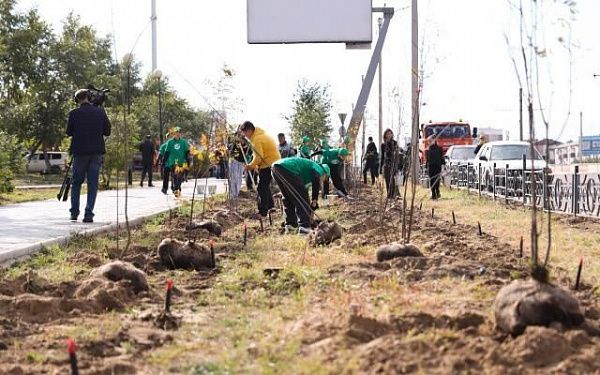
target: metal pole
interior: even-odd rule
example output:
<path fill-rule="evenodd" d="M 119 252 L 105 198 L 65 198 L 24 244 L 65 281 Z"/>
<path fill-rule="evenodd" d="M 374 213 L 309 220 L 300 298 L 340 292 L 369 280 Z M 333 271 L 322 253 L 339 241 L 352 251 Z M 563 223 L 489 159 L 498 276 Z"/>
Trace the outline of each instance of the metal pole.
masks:
<path fill-rule="evenodd" d="M 162 95 L 161 80 L 159 76 L 158 81 L 158 90 L 159 110 L 159 135 L 161 146 L 164 142 L 164 133 L 162 117 Z"/>
<path fill-rule="evenodd" d="M 153 71 L 157 69 L 157 25 L 156 4 L 156 0 L 152 0 L 151 5 L 151 12 L 152 34 L 152 69 Z"/>
<path fill-rule="evenodd" d="M 519 88 L 519 117 L 520 141 L 523 141 L 523 99 L 522 101 L 523 95 L 523 89 L 521 88 Z"/>
<path fill-rule="evenodd" d="M 383 121 L 382 117 L 383 113 L 383 109 L 382 86 L 382 54 L 380 50 L 379 59 L 379 70 L 378 68 L 379 80 L 379 123 L 378 144 L 381 145 L 382 143 L 383 125 Z M 380 31 L 382 26 L 383 18 L 378 18 L 378 23 L 379 29 Z M 398 136 L 399 138 L 399 133 Z"/>

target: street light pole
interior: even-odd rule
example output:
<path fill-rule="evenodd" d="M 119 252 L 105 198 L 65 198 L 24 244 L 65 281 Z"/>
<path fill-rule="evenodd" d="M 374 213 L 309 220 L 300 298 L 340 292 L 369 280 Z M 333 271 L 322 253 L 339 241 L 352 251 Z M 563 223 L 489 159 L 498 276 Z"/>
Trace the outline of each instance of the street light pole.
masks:
<path fill-rule="evenodd" d="M 380 51 L 379 58 L 379 67 L 378 71 L 379 77 L 379 119 L 379 129 L 378 137 L 379 145 L 382 144 L 382 132 L 383 123 L 382 118 L 383 110 L 382 87 L 382 54 Z M 378 20 L 378 24 L 380 32 L 383 22 L 383 18 L 379 17 Z"/>
<path fill-rule="evenodd" d="M 159 137 L 161 146 L 164 142 L 164 133 L 162 117 L 162 84 L 161 80 L 162 76 L 162 72 L 159 70 L 154 70 L 152 74 L 153 78 L 157 79 L 158 89 L 158 94 L 159 128 Z"/>

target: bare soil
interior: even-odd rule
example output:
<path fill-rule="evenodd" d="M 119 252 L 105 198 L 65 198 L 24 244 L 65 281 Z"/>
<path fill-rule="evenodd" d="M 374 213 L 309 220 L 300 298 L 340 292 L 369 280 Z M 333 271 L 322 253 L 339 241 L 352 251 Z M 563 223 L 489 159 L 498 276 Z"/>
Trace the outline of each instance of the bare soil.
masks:
<path fill-rule="evenodd" d="M 416 209 L 411 241 L 423 254 L 377 262 L 376 248 L 401 239 L 401 200 L 381 216 L 378 193 L 363 189 L 358 200 L 341 202 L 320 212 L 321 216 L 336 220 L 343 229 L 342 238 L 317 248 L 302 245 L 297 236 L 280 239 L 281 213 L 273 214 L 273 226 L 253 220 L 255 200 L 250 194 L 240 201 L 238 213 L 225 211 L 225 205 L 209 205 L 204 217 L 195 216 L 195 222 L 214 219 L 222 231 L 216 232 L 197 225 L 189 227 L 190 217 L 176 211 L 165 217 L 154 233 L 145 227 L 135 231 L 133 245 L 123 254 L 123 241 L 117 249 L 114 238 L 102 247 L 81 244 L 65 253 L 64 265 L 78 270 L 71 279 L 58 281 L 47 276 L 43 265 L 21 272 L 4 271 L 0 276 L 0 374 L 59 374 L 70 373 L 65 341 L 69 337 L 78 336 L 78 357 L 82 374 L 241 373 L 417 373 L 440 374 L 455 373 L 492 374 L 600 373 L 600 337 L 582 329 L 567 329 L 560 325 L 527 328 L 521 336 L 513 337 L 496 329 L 492 305 L 498 291 L 513 280 L 527 277 L 529 260 L 507 242 L 485 233 L 480 236 L 476 226 L 455 223 Z M 156 247 L 165 238 L 192 240 L 205 250 L 213 240 L 217 267 L 174 271 L 162 262 Z M 112 280 L 93 270 L 116 259 L 129 263 L 147 275 L 148 290 L 127 278 Z M 579 291 L 569 291 L 579 300 L 589 326 L 600 327 L 600 306 L 598 286 L 583 283 Z M 552 268 L 552 283 L 567 290 L 573 286 L 571 270 Z M 166 279 L 175 279 L 170 314 L 164 311 Z M 244 224 L 247 228 L 248 245 L 243 246 Z M 597 223 L 585 223 L 593 229 L 600 229 Z"/>

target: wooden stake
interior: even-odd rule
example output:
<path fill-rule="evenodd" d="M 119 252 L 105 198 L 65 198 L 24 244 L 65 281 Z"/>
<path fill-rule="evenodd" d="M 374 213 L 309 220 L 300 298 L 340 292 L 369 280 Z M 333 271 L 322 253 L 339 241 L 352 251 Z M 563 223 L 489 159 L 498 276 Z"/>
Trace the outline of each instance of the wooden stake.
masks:
<path fill-rule="evenodd" d="M 263 221 L 261 216 L 259 216 L 260 228 L 261 232 L 264 232 L 264 226 Z"/>
<path fill-rule="evenodd" d="M 577 290 L 579 289 L 581 276 L 583 261 L 583 256 L 580 260 L 578 267 L 576 278 L 575 286 L 574 289 Z"/>
<path fill-rule="evenodd" d="M 214 268 L 216 267 L 216 263 L 214 247 L 214 242 L 212 239 L 210 242 L 211 263 L 212 268 Z"/>
<path fill-rule="evenodd" d="M 423 210 L 422 209 L 423 202 L 421 200 L 419 207 L 419 211 Z"/>
<path fill-rule="evenodd" d="M 247 225 L 248 224 L 244 223 L 243 230 L 243 245 L 246 246 L 247 244 Z"/>
<path fill-rule="evenodd" d="M 431 211 L 431 218 L 434 218 L 434 214 L 435 208 L 432 208 Z"/>
<path fill-rule="evenodd" d="M 482 236 L 483 234 L 480 222 L 478 220 L 478 228 L 479 236 Z"/>
<path fill-rule="evenodd" d="M 452 214 L 453 224 L 457 225 L 455 224 L 457 224 L 456 221 L 455 213 L 456 212 L 452 211 Z"/>
<path fill-rule="evenodd" d="M 272 226 L 273 224 L 272 220 L 271 211 L 268 212 L 269 226 Z"/>
<path fill-rule="evenodd" d="M 173 282 L 172 278 L 167 280 L 166 289 L 165 303 L 164 308 L 165 312 L 170 312 L 170 309 L 172 297 Z"/>
<path fill-rule="evenodd" d="M 519 252 L 519 258 L 521 258 L 523 257 L 524 245 L 524 240 L 522 235 L 520 239 Z"/>

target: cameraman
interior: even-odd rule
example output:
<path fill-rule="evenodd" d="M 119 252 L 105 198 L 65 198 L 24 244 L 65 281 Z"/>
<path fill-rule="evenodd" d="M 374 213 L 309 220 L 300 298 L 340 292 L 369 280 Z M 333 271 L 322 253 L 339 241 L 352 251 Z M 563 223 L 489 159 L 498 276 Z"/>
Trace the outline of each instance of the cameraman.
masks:
<path fill-rule="evenodd" d="M 85 223 L 93 223 L 93 211 L 97 194 L 99 174 L 102 163 L 102 155 L 106 152 L 105 147 L 104 136 L 109 136 L 111 132 L 111 125 L 103 108 L 94 106 L 90 102 L 90 92 L 86 89 L 80 89 L 75 94 L 75 100 L 80 107 L 70 111 L 68 115 L 67 130 L 66 134 L 72 138 L 70 151 L 73 156 L 73 175 L 71 192 L 71 220 L 77 220 L 79 213 L 81 185 L 87 178 L 87 201 L 83 221 Z"/>

